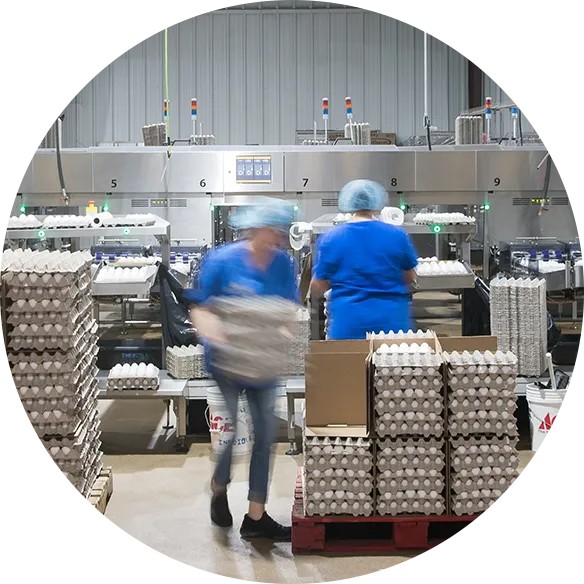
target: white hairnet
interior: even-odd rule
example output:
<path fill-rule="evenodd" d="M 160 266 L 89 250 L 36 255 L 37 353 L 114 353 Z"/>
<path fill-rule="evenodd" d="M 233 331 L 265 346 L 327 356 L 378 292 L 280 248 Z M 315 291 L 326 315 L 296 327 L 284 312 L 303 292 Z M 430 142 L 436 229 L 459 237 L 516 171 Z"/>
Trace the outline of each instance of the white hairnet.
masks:
<path fill-rule="evenodd" d="M 338 201 L 339 210 L 344 213 L 353 213 L 366 210 L 373 211 L 379 211 L 387 205 L 388 197 L 387 193 L 383 186 L 376 182 L 369 180 L 355 180 L 346 184 L 341 190 L 339 194 Z"/>
<path fill-rule="evenodd" d="M 295 218 L 294 207 L 288 202 L 268 197 L 264 197 L 259 204 L 249 206 L 238 211 L 231 219 L 231 226 L 235 229 L 248 229 L 268 227 L 280 229 L 283 231 L 287 231 Z"/>

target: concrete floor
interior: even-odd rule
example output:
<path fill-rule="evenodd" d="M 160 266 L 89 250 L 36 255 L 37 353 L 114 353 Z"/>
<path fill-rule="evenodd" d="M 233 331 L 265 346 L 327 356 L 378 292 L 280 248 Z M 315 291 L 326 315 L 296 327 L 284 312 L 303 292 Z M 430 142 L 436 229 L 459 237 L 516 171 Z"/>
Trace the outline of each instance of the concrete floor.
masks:
<path fill-rule="evenodd" d="M 172 433 L 166 434 L 162 428 L 165 418 L 162 404 L 151 402 L 101 402 L 104 463 L 114 469 L 114 491 L 105 515 L 124 531 L 150 547 L 172 558 L 200 569 L 229 577 L 258 582 L 295 583 L 326 582 L 368 574 L 401 563 L 414 555 L 389 555 L 368 557 L 365 563 L 360 557 L 292 556 L 290 544 L 248 543 L 241 540 L 238 533 L 239 526 L 247 507 L 247 460 L 234 464 L 234 479 L 230 489 L 230 503 L 235 522 L 233 529 L 225 530 L 211 526 L 209 515 L 209 481 L 213 467 L 209 443 L 192 444 L 188 454 L 174 454 Z M 269 511 L 276 520 L 289 524 L 294 486 L 298 467 L 302 462 L 302 456 L 291 457 L 284 455 L 288 445 L 281 443 L 275 450 Z M 534 453 L 521 451 L 523 469 Z"/>

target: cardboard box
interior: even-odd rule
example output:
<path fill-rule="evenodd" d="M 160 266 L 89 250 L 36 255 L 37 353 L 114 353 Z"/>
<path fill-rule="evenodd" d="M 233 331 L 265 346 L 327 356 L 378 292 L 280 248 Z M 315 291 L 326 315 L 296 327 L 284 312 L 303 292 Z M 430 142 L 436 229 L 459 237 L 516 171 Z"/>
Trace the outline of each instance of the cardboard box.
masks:
<path fill-rule="evenodd" d="M 365 436 L 369 430 L 369 370 L 369 356 L 370 342 L 364 341 L 316 341 L 311 343 L 309 353 L 306 357 L 306 417 L 307 435 L 336 436 Z"/>
<path fill-rule="evenodd" d="M 496 352 L 498 348 L 498 340 L 496 336 L 468 336 L 464 337 L 439 337 L 438 339 L 443 352 L 456 352 L 481 350 L 481 352 L 489 350 L 492 352 Z"/>

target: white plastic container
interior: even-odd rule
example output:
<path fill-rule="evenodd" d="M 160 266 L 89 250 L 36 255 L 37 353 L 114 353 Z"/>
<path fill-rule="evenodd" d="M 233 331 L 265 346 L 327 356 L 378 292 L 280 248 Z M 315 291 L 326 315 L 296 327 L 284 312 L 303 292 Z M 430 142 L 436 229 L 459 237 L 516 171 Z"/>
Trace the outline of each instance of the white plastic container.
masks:
<path fill-rule="evenodd" d="M 530 420 L 530 426 L 532 441 L 532 450 L 537 451 L 551 428 L 562 404 L 566 391 L 564 390 L 542 389 L 538 388 L 533 384 L 528 384 L 526 390 L 526 396 L 528 404 Z"/>
<path fill-rule="evenodd" d="M 248 404 L 244 395 L 240 395 L 238 406 L 238 413 L 237 420 L 233 420 L 220 390 L 214 387 L 209 387 L 207 394 L 207 398 L 209 417 L 209 428 L 213 455 L 219 456 L 227 445 L 229 440 L 233 441 L 233 457 L 244 456 L 251 453 L 253 442 L 253 427 Z"/>

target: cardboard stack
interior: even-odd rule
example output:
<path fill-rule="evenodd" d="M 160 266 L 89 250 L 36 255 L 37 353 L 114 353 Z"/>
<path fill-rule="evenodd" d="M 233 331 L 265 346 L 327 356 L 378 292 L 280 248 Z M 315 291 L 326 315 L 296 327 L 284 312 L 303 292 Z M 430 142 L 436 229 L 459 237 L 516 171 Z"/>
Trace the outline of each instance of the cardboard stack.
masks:
<path fill-rule="evenodd" d="M 7 353 L 16 386 L 26 412 L 37 434 L 55 462 L 71 482 L 84 496 L 88 496 L 102 467 L 97 414 L 97 323 L 93 320 L 90 281 L 91 255 L 79 252 L 34 252 L 30 250 L 7 251 L 2 260 L 3 304 Z"/>
<path fill-rule="evenodd" d="M 205 379 L 210 377 L 205 367 L 204 349 L 202 345 L 193 346 L 193 345 L 186 346 L 167 347 L 166 351 L 166 364 L 169 375 L 177 379 Z"/>

